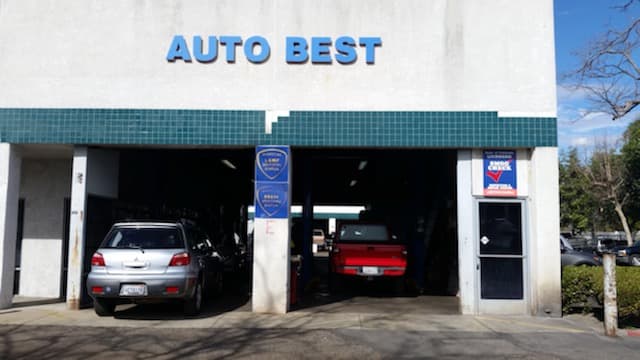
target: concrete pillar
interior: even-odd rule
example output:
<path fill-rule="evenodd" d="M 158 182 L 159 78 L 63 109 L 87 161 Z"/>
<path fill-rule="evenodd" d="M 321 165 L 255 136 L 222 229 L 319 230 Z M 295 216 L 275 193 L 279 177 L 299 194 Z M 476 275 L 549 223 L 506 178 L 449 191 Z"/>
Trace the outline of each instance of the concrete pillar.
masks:
<path fill-rule="evenodd" d="M 83 292 L 83 265 L 85 242 L 85 226 L 87 195 L 87 168 L 88 160 L 87 156 L 88 150 L 86 147 L 76 146 L 74 150 L 72 170 L 71 207 L 69 234 L 69 245 L 67 291 L 67 308 L 76 310 L 80 308 L 81 297 Z"/>
<path fill-rule="evenodd" d="M 556 147 L 539 147 L 534 149 L 531 156 L 530 179 L 530 229 L 531 233 L 530 250 L 530 263 L 531 311 L 533 315 L 544 316 L 561 316 L 561 270 L 559 244 L 560 231 L 559 226 L 560 219 L 559 208 L 559 183 L 558 152 Z"/>
<path fill-rule="evenodd" d="M 0 268 L 2 272 L 0 282 L 0 309 L 8 308 L 12 305 L 15 264 L 16 239 L 17 231 L 17 218 L 21 165 L 21 158 L 15 145 L 7 143 L 0 143 Z"/>
<path fill-rule="evenodd" d="M 290 149 L 286 146 L 259 146 L 256 150 L 255 208 L 254 231 L 254 249 L 252 305 L 253 312 L 283 314 L 288 311 L 289 304 L 290 258 L 290 228 L 291 180 Z"/>
<path fill-rule="evenodd" d="M 472 155 L 471 150 L 459 150 L 457 154 L 457 165 L 456 169 L 457 187 L 457 215 L 458 237 L 458 252 L 460 309 L 462 314 L 473 314 L 477 312 L 476 276 L 476 270 L 477 260 L 475 255 L 474 238 L 474 202 L 472 194 Z"/>

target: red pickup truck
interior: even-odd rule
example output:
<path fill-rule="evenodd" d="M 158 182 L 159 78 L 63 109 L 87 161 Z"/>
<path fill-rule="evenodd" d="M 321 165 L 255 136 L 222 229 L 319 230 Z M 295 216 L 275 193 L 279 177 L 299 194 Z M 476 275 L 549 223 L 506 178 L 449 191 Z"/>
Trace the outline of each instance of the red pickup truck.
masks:
<path fill-rule="evenodd" d="M 407 264 L 407 251 L 405 245 L 397 242 L 392 236 L 387 226 L 379 223 L 345 222 L 339 224 L 330 255 L 330 285 L 334 289 L 339 285 L 342 276 L 363 277 L 370 279 L 377 277 L 388 277 L 396 279 L 398 283 L 402 283 Z"/>

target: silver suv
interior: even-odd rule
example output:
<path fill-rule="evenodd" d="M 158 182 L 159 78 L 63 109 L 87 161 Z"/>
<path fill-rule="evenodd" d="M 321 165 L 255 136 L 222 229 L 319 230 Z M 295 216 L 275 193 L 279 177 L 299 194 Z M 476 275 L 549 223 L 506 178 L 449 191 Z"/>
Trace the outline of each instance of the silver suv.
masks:
<path fill-rule="evenodd" d="M 214 289 L 220 291 L 222 286 L 222 265 L 219 257 L 206 234 L 192 223 L 184 221 L 174 222 L 123 222 L 114 224 L 91 260 L 91 271 L 88 276 L 87 289 L 93 300 L 95 312 L 100 316 L 112 315 L 117 304 L 123 302 L 138 302 L 164 300 L 178 300 L 184 302 L 184 310 L 187 315 L 196 315 L 201 311 L 204 292 Z"/>

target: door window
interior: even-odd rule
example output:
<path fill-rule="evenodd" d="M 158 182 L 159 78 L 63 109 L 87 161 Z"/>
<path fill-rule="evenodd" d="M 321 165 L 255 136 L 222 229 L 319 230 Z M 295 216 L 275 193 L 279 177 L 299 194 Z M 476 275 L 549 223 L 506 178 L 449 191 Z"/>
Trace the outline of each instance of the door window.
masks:
<path fill-rule="evenodd" d="M 523 258 L 522 204 L 518 202 L 479 202 L 479 220 L 480 226 L 479 231 L 480 283 L 482 299 L 523 299 L 524 294 L 523 273 Z"/>

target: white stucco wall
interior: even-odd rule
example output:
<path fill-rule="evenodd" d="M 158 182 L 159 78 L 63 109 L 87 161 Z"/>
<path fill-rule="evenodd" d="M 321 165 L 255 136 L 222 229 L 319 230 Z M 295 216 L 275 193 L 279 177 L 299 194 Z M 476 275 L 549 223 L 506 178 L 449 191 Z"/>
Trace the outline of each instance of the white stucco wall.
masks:
<path fill-rule="evenodd" d="M 70 215 L 69 238 L 67 292 L 67 304 L 68 308 L 75 310 L 80 308 L 83 281 L 82 281 L 84 253 L 85 247 L 85 223 L 87 204 L 87 186 L 88 151 L 87 147 L 81 146 L 75 146 L 73 150 L 73 159 L 72 166 Z"/>
<path fill-rule="evenodd" d="M 13 294 L 13 284 L 15 265 L 15 252 L 17 221 L 18 198 L 20 183 L 21 161 L 22 161 L 19 148 L 15 145 L 4 143 L 0 143 L 0 272 L 0 310 L 11 306 Z"/>
<path fill-rule="evenodd" d="M 532 238 L 530 249 L 531 288 L 533 300 L 531 307 L 531 313 L 540 315 L 562 316 L 561 287 L 561 266 L 559 246 L 560 229 L 559 224 L 560 212 L 559 197 L 559 179 L 558 152 L 557 148 L 547 147 L 538 147 L 533 150 L 531 157 L 530 178 L 531 176 L 530 217 L 531 221 L 530 234 Z"/>
<path fill-rule="evenodd" d="M 70 196 L 71 160 L 35 159 L 23 159 L 20 193 L 20 197 L 25 199 L 21 264 L 20 281 L 20 295 L 35 297 L 58 297 L 60 293 L 63 231 L 64 227 L 64 199 Z"/>
<path fill-rule="evenodd" d="M 462 314 L 475 314 L 477 310 L 476 307 L 476 265 L 478 262 L 474 247 L 475 239 L 475 207 L 474 198 L 472 194 L 473 183 L 472 150 L 459 150 L 457 153 L 456 176 L 457 223 L 458 251 L 458 267 L 460 310 Z"/>
<path fill-rule="evenodd" d="M 0 92 L 0 107 L 175 108 L 286 110 L 497 110 L 503 115 L 555 116 L 556 112 L 552 0 L 445 0 L 392 2 L 384 0 L 279 0 L 220 0 L 215 2 L 202 0 L 79 1 L 67 0 L 3 0 L 0 4 L 0 76 L 4 80 Z M 168 62 L 165 57 L 175 34 L 187 37 L 215 35 L 264 36 L 271 44 L 271 58 L 263 64 L 252 64 L 246 61 L 240 47 L 235 65 L 224 61 L 224 48 L 220 46 L 218 59 L 211 64 Z M 358 48 L 358 61 L 351 65 L 286 64 L 285 36 L 328 36 L 334 39 L 340 35 L 381 37 L 383 45 L 376 49 L 375 65 L 364 63 L 364 49 Z"/>

